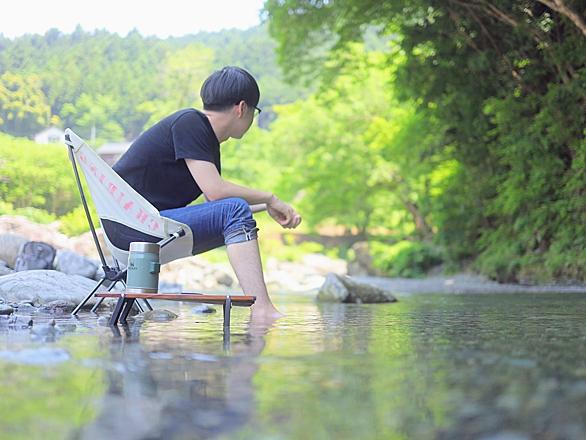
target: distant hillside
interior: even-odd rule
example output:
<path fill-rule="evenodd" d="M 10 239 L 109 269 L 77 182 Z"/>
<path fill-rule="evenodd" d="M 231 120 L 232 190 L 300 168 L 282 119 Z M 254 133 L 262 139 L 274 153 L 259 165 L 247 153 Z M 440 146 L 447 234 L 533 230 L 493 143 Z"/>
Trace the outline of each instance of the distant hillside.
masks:
<path fill-rule="evenodd" d="M 259 81 L 262 93 L 261 100 L 265 125 L 271 117 L 271 105 L 290 102 L 308 94 L 302 87 L 286 85 L 275 59 L 275 43 L 268 35 L 265 25 L 245 30 L 227 30 L 211 33 L 201 33 L 183 37 L 163 39 L 142 36 L 136 31 L 124 37 L 105 31 L 86 32 L 80 26 L 72 34 L 64 34 L 54 29 L 42 35 L 27 35 L 14 39 L 0 38 L 0 130 L 15 135 L 29 137 L 48 125 L 72 126 L 88 137 L 94 127 L 98 142 L 133 138 L 149 124 L 178 108 L 189 106 L 199 106 L 199 88 L 203 80 L 213 70 L 224 65 L 239 65 L 250 71 Z"/>

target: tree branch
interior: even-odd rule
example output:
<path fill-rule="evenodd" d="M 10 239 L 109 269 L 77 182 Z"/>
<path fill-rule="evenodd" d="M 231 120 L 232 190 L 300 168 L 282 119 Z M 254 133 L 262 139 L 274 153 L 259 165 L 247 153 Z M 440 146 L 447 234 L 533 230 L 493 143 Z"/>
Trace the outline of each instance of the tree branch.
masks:
<path fill-rule="evenodd" d="M 571 21 L 582 33 L 586 38 L 586 23 L 582 17 L 568 6 L 564 2 L 564 0 L 537 0 L 546 6 L 551 9 L 563 15 Z"/>

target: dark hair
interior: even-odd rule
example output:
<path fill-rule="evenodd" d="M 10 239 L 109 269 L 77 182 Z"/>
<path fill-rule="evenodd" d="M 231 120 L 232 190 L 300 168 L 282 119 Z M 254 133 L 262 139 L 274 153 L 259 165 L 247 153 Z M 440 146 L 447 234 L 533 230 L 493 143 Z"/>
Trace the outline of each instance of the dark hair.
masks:
<path fill-rule="evenodd" d="M 258 105 L 260 94 L 259 88 L 257 83 L 253 76 L 245 70 L 241 68 L 233 66 L 226 66 L 210 75 L 205 81 L 201 87 L 200 94 L 203 104 L 204 110 L 223 111 L 244 100 L 249 106 L 254 107 Z"/>

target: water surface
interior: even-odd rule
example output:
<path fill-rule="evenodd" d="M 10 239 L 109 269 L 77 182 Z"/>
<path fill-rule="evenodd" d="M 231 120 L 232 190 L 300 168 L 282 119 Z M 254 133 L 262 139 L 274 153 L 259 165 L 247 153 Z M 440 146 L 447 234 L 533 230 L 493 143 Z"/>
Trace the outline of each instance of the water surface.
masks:
<path fill-rule="evenodd" d="M 319 305 L 306 295 L 277 295 L 277 304 L 288 316 L 271 324 L 250 322 L 248 309 L 234 309 L 230 339 L 222 339 L 222 314 L 194 314 L 190 304 L 158 303 L 180 315 L 172 322 L 145 322 L 120 329 L 120 334 L 98 324 L 95 316 L 86 312 L 78 321 L 65 317 L 56 320 L 63 332 L 47 333 L 39 326 L 50 318 L 33 316 L 39 335 L 2 321 L 0 327 L 0 439 L 37 438 L 220 439 L 530 439 L 586 439 L 586 295 L 573 294 L 473 295 L 433 295 L 402 296 L 399 303 L 380 305 Z M 67 329 L 67 323 L 76 323 L 76 330 Z"/>

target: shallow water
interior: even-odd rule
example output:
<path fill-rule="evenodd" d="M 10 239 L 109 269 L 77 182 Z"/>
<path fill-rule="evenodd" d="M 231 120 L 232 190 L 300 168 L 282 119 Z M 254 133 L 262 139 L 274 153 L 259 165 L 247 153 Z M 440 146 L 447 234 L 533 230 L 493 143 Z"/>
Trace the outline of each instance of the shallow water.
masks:
<path fill-rule="evenodd" d="M 173 322 L 149 322 L 120 329 L 120 335 L 98 324 L 95 315 L 85 314 L 78 321 L 65 317 L 56 320 L 61 332 L 47 332 L 40 326 L 50 318 L 34 316 L 36 333 L 0 323 L 0 438 L 177 439 L 217 438 L 256 439 L 530 439 L 586 439 L 586 295 L 527 294 L 523 295 L 418 295 L 400 297 L 400 303 L 380 305 L 319 305 L 306 295 L 279 295 L 275 301 L 288 316 L 270 325 L 249 322 L 248 309 L 233 310 L 231 338 L 222 340 L 222 314 L 193 314 L 191 304 L 157 303 L 181 315 Z M 75 322 L 75 331 L 65 326 Z"/>

